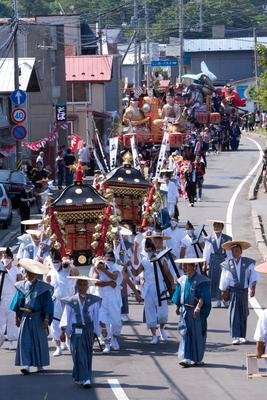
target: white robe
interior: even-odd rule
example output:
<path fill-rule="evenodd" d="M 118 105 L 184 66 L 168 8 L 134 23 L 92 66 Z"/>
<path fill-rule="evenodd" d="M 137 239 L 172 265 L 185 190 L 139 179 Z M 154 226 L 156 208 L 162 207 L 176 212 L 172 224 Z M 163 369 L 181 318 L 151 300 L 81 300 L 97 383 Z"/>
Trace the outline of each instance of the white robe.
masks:
<path fill-rule="evenodd" d="M 143 299 L 144 297 L 144 303 L 146 323 L 148 328 L 156 328 L 158 324 L 163 324 L 167 323 L 168 319 L 168 304 L 166 300 L 162 301 L 161 307 L 158 304 L 158 298 L 156 288 L 156 284 L 153 263 L 145 257 L 142 261 L 142 265 L 144 269 L 144 277 L 145 281 L 144 288 L 142 294 Z M 166 289 L 161 272 L 158 271 L 159 284 L 161 292 Z"/>
<path fill-rule="evenodd" d="M 18 336 L 18 328 L 16 327 L 15 318 L 16 316 L 14 312 L 10 310 L 10 305 L 15 294 L 16 290 L 14 285 L 17 279 L 17 275 L 21 274 L 19 268 L 13 265 L 9 270 L 6 269 L 7 273 L 5 274 L 3 287 L 0 305 L 0 342 L 4 336 L 6 330 L 8 340 L 12 341 L 13 340 L 17 340 Z M 1 269 L 4 269 L 2 263 L 1 264 Z"/>
<path fill-rule="evenodd" d="M 53 298 L 54 306 L 54 318 L 51 324 L 51 333 L 54 340 L 60 340 L 61 331 L 60 328 L 59 323 L 62 316 L 63 310 L 61 299 L 67 297 L 74 295 L 75 291 L 75 287 L 76 281 L 66 277 L 69 275 L 69 269 L 63 269 L 59 272 L 52 268 L 49 272 L 47 276 L 51 277 L 51 284 L 54 288 Z"/>
<path fill-rule="evenodd" d="M 122 325 L 121 320 L 121 314 L 122 300 L 121 295 L 122 273 L 122 267 L 115 263 L 108 267 L 110 272 L 118 271 L 119 273 L 118 277 L 116 281 L 117 285 L 116 288 L 112 288 L 111 286 L 99 287 L 99 295 L 102 299 L 101 305 L 99 311 L 99 321 L 106 325 L 107 333 L 108 338 L 110 339 L 112 335 L 119 336 L 120 334 Z M 97 270 L 99 277 L 99 281 L 106 282 L 112 280 L 103 272 Z"/>

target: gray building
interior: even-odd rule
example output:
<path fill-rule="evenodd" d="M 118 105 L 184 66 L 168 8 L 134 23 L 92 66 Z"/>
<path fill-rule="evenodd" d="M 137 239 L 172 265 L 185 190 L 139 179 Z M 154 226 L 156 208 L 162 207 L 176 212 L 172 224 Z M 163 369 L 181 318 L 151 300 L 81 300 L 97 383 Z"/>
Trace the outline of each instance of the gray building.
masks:
<path fill-rule="evenodd" d="M 192 73 L 199 73 L 201 61 L 205 61 L 210 71 L 212 71 L 217 77 L 218 81 L 223 83 L 228 80 L 240 80 L 250 78 L 255 76 L 255 43 L 253 37 L 241 37 L 237 38 L 209 39 L 185 39 L 184 44 L 184 50 L 187 56 L 190 69 Z M 256 42 L 267 45 L 267 37 L 258 37 Z"/>
<path fill-rule="evenodd" d="M 61 104 L 66 103 L 65 67 L 64 56 L 64 27 L 59 25 L 52 25 L 44 23 L 36 23 L 34 19 L 28 19 L 26 20 L 20 20 L 17 36 L 18 40 L 18 56 L 21 58 L 30 58 L 34 59 L 33 71 L 34 69 L 36 87 L 33 91 L 29 89 L 26 106 L 27 115 L 27 119 L 24 124 L 28 132 L 25 142 L 35 142 L 48 136 L 55 126 L 56 121 L 55 110 L 56 104 Z M 49 142 L 46 147 L 47 164 L 53 169 L 54 164 L 55 146 L 55 142 Z M 4 44 L 10 34 L 10 29 L 8 28 L 0 30 L 0 42 Z M 13 47 L 8 53 L 5 46 L 0 53 L 0 57 L 7 58 L 13 57 Z M 63 142 L 66 134 L 62 129 L 58 128 L 59 136 Z M 4 20 L 0 20 L 1 25 L 7 25 L 8 21 Z M 26 147 L 24 147 L 24 156 L 27 156 Z M 14 74 L 10 70 L 10 75 Z M 3 92 L 0 94 L 8 94 Z"/>

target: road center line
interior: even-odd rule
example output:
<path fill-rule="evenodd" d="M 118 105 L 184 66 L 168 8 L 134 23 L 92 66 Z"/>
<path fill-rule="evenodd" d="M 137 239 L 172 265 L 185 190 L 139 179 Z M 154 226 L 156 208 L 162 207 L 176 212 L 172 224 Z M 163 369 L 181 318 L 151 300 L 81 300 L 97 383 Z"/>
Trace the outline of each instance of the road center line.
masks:
<path fill-rule="evenodd" d="M 129 400 L 129 399 L 124 391 L 121 386 L 118 380 L 119 379 L 108 379 L 108 382 L 115 396 L 118 400 Z"/>
<path fill-rule="evenodd" d="M 253 175 L 260 165 L 262 161 L 262 149 L 259 143 L 253 139 L 250 138 L 246 138 L 249 140 L 253 142 L 257 147 L 260 153 L 259 158 L 257 162 L 246 177 L 242 180 L 236 189 L 231 198 L 227 209 L 226 220 L 226 234 L 232 237 L 233 237 L 232 220 L 233 214 L 233 210 L 235 203 L 236 200 L 240 192 L 245 184 Z M 255 297 L 253 298 L 249 298 L 250 305 L 251 305 L 258 316 L 260 316 L 262 309 L 256 298 Z"/>

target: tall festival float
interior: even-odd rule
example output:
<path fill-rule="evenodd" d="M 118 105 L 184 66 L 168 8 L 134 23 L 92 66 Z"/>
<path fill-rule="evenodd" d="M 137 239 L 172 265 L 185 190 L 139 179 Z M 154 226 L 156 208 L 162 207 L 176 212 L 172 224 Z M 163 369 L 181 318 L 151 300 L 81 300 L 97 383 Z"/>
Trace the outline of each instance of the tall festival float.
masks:
<path fill-rule="evenodd" d="M 163 90 L 144 90 L 151 95 L 143 94 L 136 96 L 133 92 L 131 95 L 129 105 L 125 110 L 122 121 L 123 125 L 122 133 L 120 137 L 122 143 L 125 148 L 130 148 L 130 140 L 133 136 L 137 145 L 148 144 L 161 144 L 163 138 L 164 132 L 169 132 L 169 143 L 170 149 L 180 149 L 187 145 L 189 136 L 190 130 L 195 123 L 205 127 L 212 125 L 217 125 L 230 123 L 238 114 L 239 108 L 246 105 L 245 99 L 241 99 L 239 95 L 232 84 L 228 83 L 222 88 L 215 88 L 214 83 L 217 78 L 208 68 L 203 60 L 201 63 L 201 72 L 197 74 L 186 74 L 182 76 L 183 80 L 175 85 Z M 213 98 L 219 99 L 219 107 L 214 107 Z"/>

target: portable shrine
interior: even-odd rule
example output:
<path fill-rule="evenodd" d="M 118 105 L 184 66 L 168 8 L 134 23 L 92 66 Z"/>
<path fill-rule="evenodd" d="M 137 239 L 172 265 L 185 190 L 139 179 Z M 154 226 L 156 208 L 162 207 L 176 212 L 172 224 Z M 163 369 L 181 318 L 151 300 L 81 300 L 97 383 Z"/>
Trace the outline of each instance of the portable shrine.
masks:
<path fill-rule="evenodd" d="M 142 217 L 142 207 L 144 202 L 144 198 L 148 195 L 149 190 L 151 186 L 149 182 L 144 177 L 140 171 L 132 166 L 132 156 L 130 152 L 127 152 L 123 157 L 123 165 L 114 169 L 107 175 L 106 180 L 107 188 L 113 191 L 115 204 L 121 212 L 121 218 L 123 222 L 134 224 L 140 224 Z"/>
<path fill-rule="evenodd" d="M 55 201 L 51 205 L 47 211 L 47 215 L 44 219 L 45 230 L 48 235 L 50 230 L 50 236 L 52 243 L 55 238 L 54 247 L 62 251 L 63 247 L 65 253 L 69 253 L 73 256 L 75 265 L 86 265 L 90 256 L 95 252 L 91 245 L 94 240 L 93 236 L 96 225 L 104 214 L 107 204 L 107 200 L 103 197 L 89 184 L 83 183 L 81 167 L 77 172 L 77 177 L 74 183 L 67 187 Z"/>

